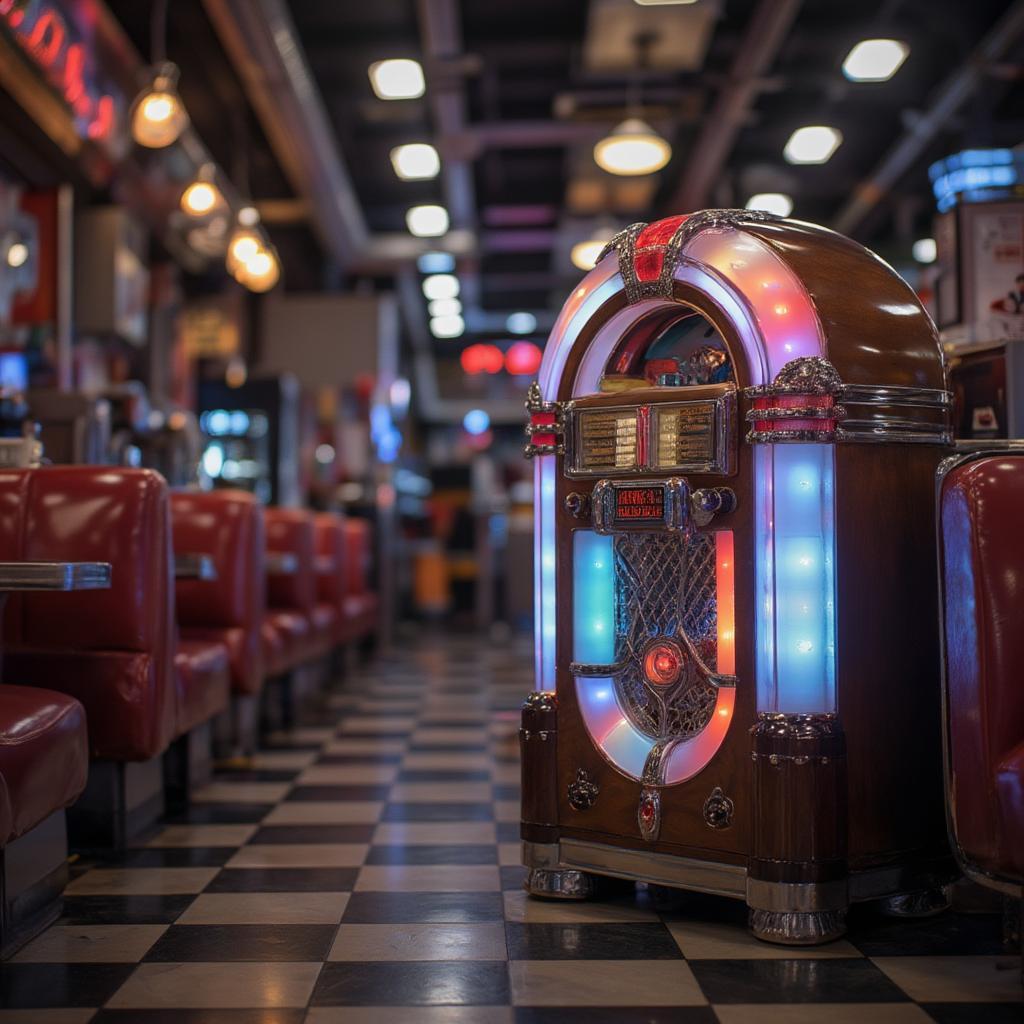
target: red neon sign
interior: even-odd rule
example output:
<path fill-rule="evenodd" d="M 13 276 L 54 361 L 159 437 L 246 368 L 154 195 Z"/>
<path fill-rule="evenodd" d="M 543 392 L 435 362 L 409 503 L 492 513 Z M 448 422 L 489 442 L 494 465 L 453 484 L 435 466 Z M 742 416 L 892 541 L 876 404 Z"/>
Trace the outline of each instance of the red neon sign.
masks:
<path fill-rule="evenodd" d="M 23 50 L 42 72 L 49 83 L 61 96 L 71 111 L 79 134 L 83 137 L 99 142 L 112 141 L 117 121 L 117 104 L 114 96 L 105 89 L 95 73 L 91 42 L 74 22 L 73 16 L 63 14 L 52 0 L 0 0 L 0 23 L 6 25 Z"/>

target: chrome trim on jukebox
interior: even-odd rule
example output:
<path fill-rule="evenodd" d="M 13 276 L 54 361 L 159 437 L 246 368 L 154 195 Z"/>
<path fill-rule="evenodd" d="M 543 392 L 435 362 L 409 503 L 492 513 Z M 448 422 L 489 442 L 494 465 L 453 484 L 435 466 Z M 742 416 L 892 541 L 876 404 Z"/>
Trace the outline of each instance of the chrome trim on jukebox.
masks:
<path fill-rule="evenodd" d="M 642 881 L 742 899 L 746 896 L 746 867 L 717 863 L 643 850 L 634 850 L 574 839 L 563 839 L 560 843 L 561 862 L 563 866 L 636 881 Z"/>
<path fill-rule="evenodd" d="M 688 401 L 609 405 L 580 405 L 576 402 L 567 402 L 562 410 L 566 450 L 565 475 L 572 478 L 590 478 L 598 476 L 628 476 L 652 472 L 692 473 L 730 475 L 734 472 L 737 431 L 736 392 L 732 387 L 715 398 L 692 399 Z M 588 466 L 584 464 L 587 454 L 583 425 L 587 417 L 598 415 L 613 416 L 618 413 L 630 416 L 644 432 L 643 443 L 637 435 L 631 464 L 618 466 L 613 463 L 617 453 L 612 452 L 612 460 L 601 464 Z M 663 439 L 660 435 L 660 424 L 670 414 L 704 408 L 710 409 L 711 428 L 706 452 L 702 456 L 687 460 L 659 460 Z"/>
<path fill-rule="evenodd" d="M 528 414 L 528 421 L 523 432 L 531 439 L 522 451 L 527 459 L 542 456 L 564 454 L 564 416 L 562 403 L 543 399 L 538 382 L 534 381 L 530 384 L 524 404 Z M 537 435 L 548 436 L 554 438 L 554 443 L 534 444 L 533 437 Z M 552 416 L 552 422 L 533 422 L 536 415 Z"/>
<path fill-rule="evenodd" d="M 591 677 L 602 677 L 613 676 L 625 669 L 627 663 L 624 660 L 616 663 L 605 665 L 580 663 L 572 662 L 570 665 L 570 671 L 574 676 Z"/>

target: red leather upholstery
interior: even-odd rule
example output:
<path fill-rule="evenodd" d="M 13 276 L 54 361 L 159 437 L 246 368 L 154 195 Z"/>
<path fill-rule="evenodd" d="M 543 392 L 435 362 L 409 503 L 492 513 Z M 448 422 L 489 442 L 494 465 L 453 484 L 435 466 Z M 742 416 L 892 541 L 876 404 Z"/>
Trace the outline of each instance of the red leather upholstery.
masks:
<path fill-rule="evenodd" d="M 169 507 L 166 483 L 157 473 L 147 470 L 92 466 L 56 466 L 37 469 L 0 471 L 0 560 L 106 561 L 112 563 L 112 586 L 108 590 L 12 595 L 4 619 L 4 669 L 6 676 L 28 686 L 56 686 L 85 706 L 92 757 L 120 760 L 146 760 L 164 751 L 175 728 L 176 698 L 172 659 L 174 646 Z"/>
<path fill-rule="evenodd" d="M 282 661 L 276 666 L 278 671 L 286 671 L 305 661 L 317 656 L 325 650 L 327 639 L 314 631 L 313 612 L 316 604 L 315 551 L 314 521 L 312 513 L 301 509 L 268 508 L 266 512 L 266 543 L 268 552 L 292 555 L 297 561 L 296 571 L 289 573 L 268 572 L 268 608 L 267 619 L 283 645 Z"/>
<path fill-rule="evenodd" d="M 1024 577 L 1024 547 L 1020 532 L 1021 511 L 1024 507 L 1024 456 L 1007 454 L 970 460 L 950 471 L 943 481 L 940 499 L 951 796 L 951 815 L 956 839 L 966 866 L 989 875 L 1021 881 L 1024 844 L 1024 800 L 1020 797 L 1024 781 L 1024 689 L 1019 682 L 1024 661 L 1024 601 L 1020 598 Z"/>
<path fill-rule="evenodd" d="M 345 603 L 348 579 L 347 574 L 347 551 L 345 521 L 342 516 L 332 513 L 320 513 L 315 516 L 317 598 L 321 616 L 326 617 L 328 611 L 333 612 L 333 642 L 337 644 L 346 641 L 348 624 Z"/>
<path fill-rule="evenodd" d="M 0 847 L 29 831 L 51 814 L 73 803 L 85 787 L 88 768 L 88 749 L 85 711 L 78 700 L 46 689 L 0 685 Z"/>
<path fill-rule="evenodd" d="M 359 639 L 374 631 L 376 627 L 378 608 L 377 595 L 370 589 L 369 578 L 372 555 L 371 551 L 372 537 L 370 522 L 349 517 L 345 521 L 346 551 L 346 598 L 344 603 L 347 639 Z"/>
<path fill-rule="evenodd" d="M 232 687 L 236 693 L 257 694 L 262 686 L 264 671 L 261 631 L 266 605 L 265 547 L 263 510 L 255 496 L 237 489 L 220 491 L 176 493 L 171 496 L 173 535 L 175 552 L 210 556 L 218 577 L 214 580 L 178 580 L 176 586 L 178 621 L 183 641 L 221 643 L 227 647 Z"/>
<path fill-rule="evenodd" d="M 178 698 L 176 736 L 181 736 L 224 711 L 230 705 L 231 679 L 228 649 L 224 643 L 180 637 L 175 658 L 176 679 Z"/>

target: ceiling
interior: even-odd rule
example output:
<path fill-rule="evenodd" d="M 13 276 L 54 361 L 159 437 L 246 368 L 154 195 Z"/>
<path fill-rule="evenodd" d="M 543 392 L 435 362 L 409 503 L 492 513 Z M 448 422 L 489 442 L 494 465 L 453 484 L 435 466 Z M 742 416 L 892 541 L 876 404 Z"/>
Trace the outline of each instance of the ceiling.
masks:
<path fill-rule="evenodd" d="M 1015 146 L 1024 141 L 1024 3 L 1001 0 L 718 0 L 650 7 L 622 0 L 178 0 L 170 8 L 168 55 L 182 65 L 181 90 L 201 136 L 236 183 L 264 202 L 265 218 L 282 255 L 287 287 L 303 290 L 346 286 L 359 278 L 382 288 L 404 280 L 409 330 L 441 355 L 500 332 L 509 311 L 532 310 L 542 334 L 580 273 L 568 260 L 571 245 L 601 231 L 699 206 L 740 206 L 756 191 L 785 191 L 795 198 L 794 216 L 843 228 L 896 263 L 908 263 L 912 240 L 929 233 L 933 209 L 926 168 L 936 158 L 969 146 Z M 404 227 L 408 207 L 429 202 L 447 206 L 454 231 L 442 244 L 456 249 L 468 332 L 456 341 L 430 342 L 422 298 L 409 284 L 416 250 Z M 635 108 L 673 144 L 673 159 L 655 175 L 619 179 L 596 168 L 592 146 Z M 909 57 L 890 82 L 855 84 L 844 79 L 839 65 L 857 40 L 879 36 L 900 38 L 910 45 Z M 371 62 L 392 57 L 413 57 L 424 65 L 428 91 L 421 99 L 387 102 L 374 97 L 366 71 Z M 791 167 L 781 153 L 793 129 L 816 122 L 840 128 L 844 142 L 823 166 Z M 306 82 L 325 134 L 305 152 L 297 114 L 275 125 L 270 107 L 284 96 L 287 76 Z M 441 153 L 442 173 L 433 181 L 399 181 L 388 154 L 399 143 L 431 141 Z M 110 0 L 110 5 L 144 54 L 148 52 L 148 5 L 132 0 Z M 328 162 L 321 179 L 304 172 L 296 153 L 309 163 Z M 269 44 L 282 65 L 280 80 L 265 69 Z M 317 180 L 334 182 L 334 197 Z"/>

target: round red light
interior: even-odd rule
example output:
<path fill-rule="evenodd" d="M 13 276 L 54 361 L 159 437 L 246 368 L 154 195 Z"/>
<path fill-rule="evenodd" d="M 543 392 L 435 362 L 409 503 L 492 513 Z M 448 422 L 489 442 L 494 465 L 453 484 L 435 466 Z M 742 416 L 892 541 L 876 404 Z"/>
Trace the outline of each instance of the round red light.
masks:
<path fill-rule="evenodd" d="M 501 352 L 495 345 L 478 343 L 469 346 L 463 350 L 460 356 L 460 363 L 465 373 L 469 375 L 477 375 L 483 373 L 494 374 L 500 372 L 504 364 L 504 359 Z"/>
<path fill-rule="evenodd" d="M 538 370 L 542 360 L 542 352 L 539 346 L 531 342 L 525 341 L 519 341 L 511 345 L 505 356 L 505 367 L 508 373 L 514 375 L 534 375 Z"/>
<path fill-rule="evenodd" d="M 643 664 L 645 676 L 652 684 L 660 686 L 669 686 L 679 678 L 682 666 L 682 656 L 675 644 L 666 641 L 653 644 L 646 652 Z"/>

